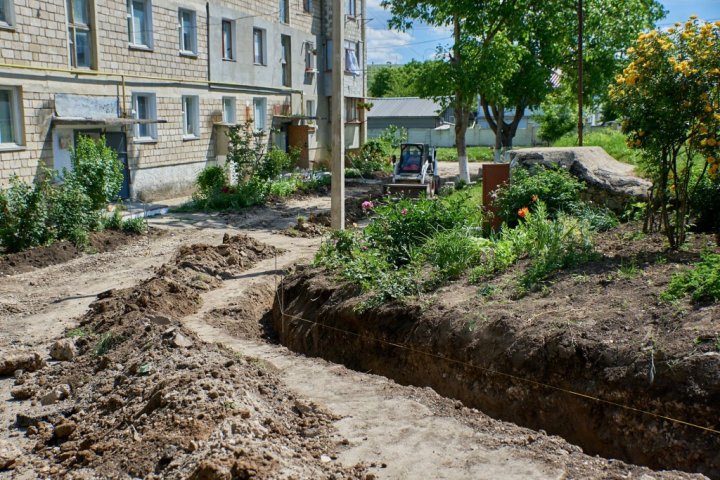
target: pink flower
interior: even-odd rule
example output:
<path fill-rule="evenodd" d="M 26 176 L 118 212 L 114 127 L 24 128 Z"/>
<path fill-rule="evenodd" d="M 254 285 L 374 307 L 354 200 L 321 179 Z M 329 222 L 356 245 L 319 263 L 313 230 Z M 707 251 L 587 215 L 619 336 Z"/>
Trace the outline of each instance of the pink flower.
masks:
<path fill-rule="evenodd" d="M 401 212 L 401 216 L 402 214 L 403 216 L 407 215 L 408 211 L 406 208 L 403 208 Z"/>
<path fill-rule="evenodd" d="M 373 208 L 374 206 L 373 202 L 371 201 L 364 201 L 361 206 L 363 210 L 368 210 Z"/>

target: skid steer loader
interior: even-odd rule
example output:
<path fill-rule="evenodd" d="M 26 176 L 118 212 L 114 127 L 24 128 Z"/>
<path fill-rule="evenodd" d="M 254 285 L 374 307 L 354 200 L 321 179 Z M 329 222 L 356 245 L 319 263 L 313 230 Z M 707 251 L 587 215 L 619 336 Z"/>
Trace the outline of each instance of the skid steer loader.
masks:
<path fill-rule="evenodd" d="M 384 185 L 384 192 L 394 196 L 418 197 L 423 194 L 431 196 L 438 192 L 440 187 L 440 179 L 438 171 L 435 148 L 427 144 L 413 143 L 406 143 L 401 145 L 400 159 L 393 158 L 393 174 L 392 183 Z"/>

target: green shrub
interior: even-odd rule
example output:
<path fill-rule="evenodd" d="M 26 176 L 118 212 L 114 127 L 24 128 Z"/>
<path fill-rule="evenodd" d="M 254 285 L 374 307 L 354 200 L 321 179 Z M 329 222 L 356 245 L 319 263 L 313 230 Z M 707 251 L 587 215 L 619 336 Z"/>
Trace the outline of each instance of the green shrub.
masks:
<path fill-rule="evenodd" d="M 93 210 L 101 210 L 116 197 L 122 187 L 124 176 L 123 171 L 124 167 L 114 150 L 106 145 L 104 136 L 97 140 L 80 134 L 77 141 L 71 157 L 73 165 L 73 172 L 64 172 L 65 180 L 79 185 L 91 199 Z"/>
<path fill-rule="evenodd" d="M 16 177 L 11 177 L 9 187 L 0 193 L 0 243 L 10 252 L 15 252 L 29 248 L 46 244 L 53 240 L 53 233 L 50 223 L 50 212 L 51 206 L 49 201 L 51 185 L 47 174 L 43 174 L 30 186 Z"/>
<path fill-rule="evenodd" d="M 228 184 L 228 178 L 225 169 L 220 166 L 215 165 L 205 167 L 198 175 L 196 180 L 197 190 L 195 197 L 202 199 L 206 199 L 222 191 Z"/>
<path fill-rule="evenodd" d="M 690 199 L 690 206 L 696 229 L 703 232 L 720 232 L 720 210 L 717 205 L 720 205 L 720 181 L 710 179 L 706 174 L 698 183 L 697 187 L 692 193 Z"/>
<path fill-rule="evenodd" d="M 525 272 L 520 278 L 519 287 L 521 292 L 535 287 L 551 273 L 589 260 L 595 257 L 591 229 L 587 222 L 561 213 L 556 219 L 549 218 L 544 202 L 537 202 L 536 211 L 527 214 L 517 227 L 513 228 L 504 227 L 495 238 L 491 249 L 485 249 L 485 255 L 479 265 L 471 271 L 471 281 L 476 282 L 497 273 L 505 271 L 518 260 L 526 257 L 531 260 Z"/>
<path fill-rule="evenodd" d="M 68 176 L 62 186 L 49 189 L 48 193 L 50 202 L 48 225 L 54 230 L 53 237 L 59 239 L 68 239 L 78 246 L 87 245 L 89 232 L 102 228 L 102 218 L 99 210 L 95 209 L 92 200 L 85 192 L 74 176 Z"/>
<path fill-rule="evenodd" d="M 720 302 L 720 254 L 707 253 L 702 256 L 702 261 L 695 265 L 690 271 L 674 275 L 671 280 L 667 289 L 661 296 L 662 300 L 671 301 L 682 298 L 687 295 L 691 295 L 692 301 L 700 303 Z"/>
<path fill-rule="evenodd" d="M 351 166 L 359 172 L 361 176 L 369 176 L 376 172 L 387 172 L 391 171 L 392 166 L 390 162 L 392 147 L 388 144 L 376 139 L 366 141 L 358 153 L 347 153 L 347 159 Z"/>
<path fill-rule="evenodd" d="M 298 180 L 295 178 L 288 178 L 274 181 L 269 183 L 269 188 L 268 192 L 271 197 L 284 198 L 290 196 L 298 190 Z"/>
<path fill-rule="evenodd" d="M 480 205 L 467 201 L 467 196 L 458 195 L 441 200 L 425 199 L 412 200 L 406 199 L 377 206 L 374 210 L 375 214 L 370 223 L 365 229 L 365 236 L 370 246 L 384 252 L 391 263 L 399 266 L 409 262 L 409 249 L 423 243 L 440 231 L 463 227 L 480 227 L 482 220 Z"/>
<path fill-rule="evenodd" d="M 104 228 L 110 230 L 122 230 L 122 225 L 123 219 L 122 210 L 117 206 L 113 211 L 111 215 L 107 216 L 104 221 Z"/>
<path fill-rule="evenodd" d="M 616 215 L 609 209 L 587 202 L 579 201 L 570 204 L 564 209 L 567 213 L 588 223 L 588 224 L 593 231 L 603 232 L 619 226 L 619 221 Z"/>
<path fill-rule="evenodd" d="M 534 116 L 539 123 L 540 129 L 538 136 L 543 142 L 550 144 L 558 140 L 566 134 L 572 131 L 577 124 L 575 115 L 568 105 L 561 103 L 557 104 L 547 104 L 543 105 L 542 114 Z"/>
<path fill-rule="evenodd" d="M 539 166 L 532 172 L 522 168 L 515 168 L 512 172 L 511 183 L 499 190 L 495 204 L 500 218 L 511 227 L 517 225 L 520 218 L 518 213 L 521 208 L 528 208 L 532 213 L 536 208 L 539 199 L 545 204 L 548 213 L 551 217 L 578 202 L 580 193 L 585 189 L 585 185 L 563 169 L 547 169 Z"/>
<path fill-rule="evenodd" d="M 491 244 L 489 240 L 475 236 L 473 231 L 467 228 L 454 228 L 450 230 L 442 231 L 433 236 L 424 244 L 422 251 L 425 258 L 435 269 L 439 281 L 453 280 L 458 278 L 469 268 L 476 264 L 482 257 Z"/>
<path fill-rule="evenodd" d="M 263 180 L 272 180 L 277 178 L 282 173 L 290 168 L 292 164 L 292 159 L 288 154 L 279 148 L 274 146 L 264 156 L 261 161 L 256 173 L 257 177 Z"/>
<path fill-rule="evenodd" d="M 144 217 L 136 217 L 122 221 L 122 230 L 125 232 L 135 234 L 143 234 L 147 230 L 147 226 Z"/>

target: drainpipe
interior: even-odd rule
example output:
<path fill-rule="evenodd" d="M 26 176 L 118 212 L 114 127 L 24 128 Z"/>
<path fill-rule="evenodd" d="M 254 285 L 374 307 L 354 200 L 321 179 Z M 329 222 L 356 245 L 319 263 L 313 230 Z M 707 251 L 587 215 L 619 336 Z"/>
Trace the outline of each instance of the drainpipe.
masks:
<path fill-rule="evenodd" d="M 124 118 L 128 118 L 128 114 L 126 100 L 126 94 L 125 75 L 121 76 L 121 83 L 122 105 L 122 115 Z"/>
<path fill-rule="evenodd" d="M 206 2 L 206 36 L 207 58 L 207 77 L 208 81 L 211 81 L 211 69 L 210 46 L 210 6 L 209 2 Z M 231 37 L 234 41 L 235 39 L 232 34 Z"/>

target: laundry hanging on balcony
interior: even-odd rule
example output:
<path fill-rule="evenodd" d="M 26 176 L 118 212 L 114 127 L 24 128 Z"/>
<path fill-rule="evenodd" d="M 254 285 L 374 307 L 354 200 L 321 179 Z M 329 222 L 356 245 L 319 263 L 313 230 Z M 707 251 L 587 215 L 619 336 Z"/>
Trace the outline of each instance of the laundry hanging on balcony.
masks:
<path fill-rule="evenodd" d="M 361 71 L 355 50 L 351 49 L 346 49 L 345 53 L 346 71 L 350 73 L 356 77 L 360 75 Z"/>

